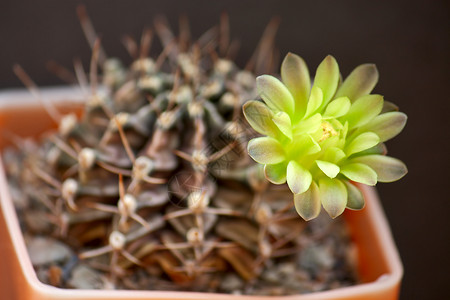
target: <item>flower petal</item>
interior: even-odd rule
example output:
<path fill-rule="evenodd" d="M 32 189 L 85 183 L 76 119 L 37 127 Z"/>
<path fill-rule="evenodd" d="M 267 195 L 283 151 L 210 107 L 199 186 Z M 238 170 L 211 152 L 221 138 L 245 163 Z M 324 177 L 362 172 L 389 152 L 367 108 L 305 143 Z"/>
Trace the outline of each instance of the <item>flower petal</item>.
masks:
<path fill-rule="evenodd" d="M 347 145 L 345 149 L 345 153 L 349 156 L 353 154 L 370 148 L 373 147 L 379 143 L 380 139 L 375 133 L 371 132 L 364 132 L 356 137 Z"/>
<path fill-rule="evenodd" d="M 264 172 L 265 176 L 271 183 L 276 184 L 284 184 L 286 181 L 286 170 L 287 166 L 285 162 L 281 162 L 283 163 L 266 165 L 264 167 Z"/>
<path fill-rule="evenodd" d="M 349 179 L 353 181 L 361 183 L 372 186 L 377 183 L 377 173 L 373 169 L 366 165 L 362 163 L 350 163 L 341 167 L 340 173 L 344 175 Z"/>
<path fill-rule="evenodd" d="M 313 86 L 311 92 L 311 94 L 308 101 L 306 111 L 304 116 L 304 120 L 305 119 L 309 117 L 315 113 L 319 108 L 323 102 L 323 93 L 321 89 L 319 87 Z"/>
<path fill-rule="evenodd" d="M 294 154 L 298 157 L 314 154 L 320 151 L 321 149 L 320 145 L 309 135 L 308 134 L 305 134 L 295 137 L 289 150 L 289 153 Z"/>
<path fill-rule="evenodd" d="M 315 218 L 320 214 L 321 204 L 319 190 L 316 183 L 312 181 L 310 188 L 306 192 L 299 194 L 294 194 L 294 202 L 295 208 L 297 212 L 304 220 L 308 221 Z"/>
<path fill-rule="evenodd" d="M 383 106 L 381 113 L 383 113 L 395 111 L 399 111 L 399 107 L 395 104 L 391 102 L 387 101 L 384 101 Z"/>
<path fill-rule="evenodd" d="M 257 162 L 263 164 L 276 164 L 282 162 L 285 158 L 285 153 L 283 148 L 281 144 L 276 140 L 270 137 L 258 137 L 260 138 L 255 138 L 249 141 L 247 149 L 250 156 Z"/>
<path fill-rule="evenodd" d="M 330 102 L 326 108 L 325 112 L 323 116 L 325 119 L 328 118 L 337 118 L 342 116 L 346 114 L 349 110 L 351 106 L 351 104 L 350 100 L 346 97 L 340 97 Z"/>
<path fill-rule="evenodd" d="M 261 97 L 270 108 L 276 112 L 283 111 L 287 113 L 292 116 L 294 112 L 294 100 L 291 94 L 285 85 L 281 81 L 274 77 L 269 75 L 264 75 L 257 77 L 256 82 L 258 92 Z"/>
<path fill-rule="evenodd" d="M 386 141 L 394 137 L 401 132 L 406 124 L 407 118 L 406 114 L 399 112 L 389 112 L 379 115 L 367 124 L 359 128 L 358 131 L 371 131 L 375 133 L 379 136 L 381 142 Z"/>
<path fill-rule="evenodd" d="M 378 72 L 376 66 L 373 64 L 364 64 L 355 68 L 350 74 L 344 81 L 336 93 L 336 97 L 340 97 L 345 96 L 349 98 L 352 102 L 361 97 L 370 94 L 370 93 L 378 82 Z"/>
<path fill-rule="evenodd" d="M 354 210 L 359 210 L 363 209 L 365 205 L 365 201 L 362 192 L 353 184 L 347 181 L 344 181 L 345 186 L 346 185 L 348 197 L 347 204 L 347 208 Z"/>
<path fill-rule="evenodd" d="M 306 119 L 302 120 L 296 125 L 294 127 L 294 136 L 296 135 L 303 134 L 308 133 L 306 134 L 314 133 L 318 130 L 320 129 L 322 122 L 322 116 L 318 113 Z"/>
<path fill-rule="evenodd" d="M 364 164 L 368 166 L 374 170 L 377 174 L 379 182 L 392 182 L 398 180 L 408 173 L 406 165 L 401 161 L 397 159 L 388 156 L 380 155 L 367 155 L 351 159 L 351 162 L 355 162 Z"/>
<path fill-rule="evenodd" d="M 319 87 L 323 93 L 323 103 L 322 108 L 331 100 L 335 93 L 338 85 L 340 76 L 339 71 L 339 67 L 334 57 L 329 54 L 321 63 L 318 67 L 316 73 L 313 86 Z"/>
<path fill-rule="evenodd" d="M 356 100 L 351 106 L 348 112 L 345 116 L 344 119 L 349 122 L 349 127 L 358 127 L 366 124 L 374 118 L 381 112 L 383 105 L 383 97 L 379 95 L 366 95 Z"/>
<path fill-rule="evenodd" d="M 272 120 L 273 116 L 272 112 L 263 102 L 259 101 L 252 100 L 247 102 L 243 106 L 243 112 L 246 119 L 254 130 L 261 134 L 276 138 L 282 134 Z"/>
<path fill-rule="evenodd" d="M 281 76 L 283 82 L 291 93 L 294 99 L 295 103 L 295 116 L 303 116 L 305 111 L 310 91 L 311 84 L 310 79 L 308 68 L 306 64 L 302 58 L 295 54 L 289 52 L 284 59 L 281 66 Z"/>
<path fill-rule="evenodd" d="M 331 178 L 335 178 L 338 174 L 340 170 L 339 166 L 338 166 L 335 164 L 327 161 L 317 160 L 316 159 L 316 163 L 320 170 L 326 175 Z"/>
<path fill-rule="evenodd" d="M 336 179 L 332 179 L 325 177 L 319 180 L 319 184 L 320 196 L 322 204 L 324 208 L 330 216 L 333 219 L 342 214 L 345 209 L 347 202 L 347 190 L 344 184 L 340 180 Z"/>
<path fill-rule="evenodd" d="M 290 161 L 287 167 L 287 182 L 290 189 L 295 194 L 303 193 L 308 190 L 311 184 L 312 180 L 312 176 L 310 172 L 295 161 Z"/>
<path fill-rule="evenodd" d="M 323 160 L 334 163 L 335 164 L 339 163 L 342 159 L 346 157 L 345 153 L 339 148 L 337 147 L 328 147 L 323 156 Z"/>
<path fill-rule="evenodd" d="M 281 111 L 279 112 L 273 116 L 273 121 L 280 131 L 291 140 L 292 140 L 292 129 L 291 120 L 288 114 L 284 112 Z"/>
<path fill-rule="evenodd" d="M 356 153 L 351 156 L 351 158 L 359 157 L 367 155 L 371 155 L 375 154 L 386 155 L 387 153 L 387 148 L 385 144 L 383 143 L 379 143 L 373 147 L 370 148 L 360 152 Z"/>

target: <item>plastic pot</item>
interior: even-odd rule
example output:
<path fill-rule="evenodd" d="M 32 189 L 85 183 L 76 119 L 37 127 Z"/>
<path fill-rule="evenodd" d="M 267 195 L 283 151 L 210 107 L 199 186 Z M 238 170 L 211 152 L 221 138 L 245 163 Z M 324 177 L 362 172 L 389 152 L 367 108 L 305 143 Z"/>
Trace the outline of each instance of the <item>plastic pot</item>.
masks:
<path fill-rule="evenodd" d="M 354 286 L 327 291 L 308 294 L 277 297 L 245 296 L 239 296 L 224 294 L 158 291 L 91 290 L 77 290 L 61 289 L 44 284 L 39 281 L 29 258 L 8 187 L 2 160 L 0 160 L 0 289 L 3 299 L 137 299 L 233 299 L 237 300 L 276 299 L 302 300 L 323 299 L 362 299 L 367 300 L 380 299 L 387 300 L 398 299 L 400 283 L 403 273 L 403 268 L 386 219 L 375 189 L 370 187 L 363 187 L 363 191 L 366 201 L 366 206 L 361 212 L 346 211 L 343 216 L 348 224 L 351 231 L 351 236 L 357 247 L 359 272 L 362 283 Z M 36 136 L 43 131 L 56 125 L 46 113 L 41 104 L 25 91 L 21 90 L 0 92 L 0 158 L 2 149 L 10 143 L 4 137 L 4 132 L 10 132 L 22 136 Z M 79 92 L 71 88 L 42 89 L 42 95 L 46 100 L 55 99 L 58 106 L 63 110 L 79 110 L 80 104 L 73 99 L 81 98 Z"/>

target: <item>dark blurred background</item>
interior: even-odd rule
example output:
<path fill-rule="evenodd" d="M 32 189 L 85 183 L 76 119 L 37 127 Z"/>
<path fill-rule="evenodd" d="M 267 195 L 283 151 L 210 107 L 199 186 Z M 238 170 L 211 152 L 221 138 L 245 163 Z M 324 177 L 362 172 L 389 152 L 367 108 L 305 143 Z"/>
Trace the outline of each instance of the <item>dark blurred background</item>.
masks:
<path fill-rule="evenodd" d="M 248 1 L 84 1 L 108 55 L 131 61 L 119 39 L 125 34 L 130 34 L 139 40 L 144 25 L 151 25 L 154 15 L 165 14 L 173 28 L 177 28 L 179 15 L 184 13 L 189 17 L 192 31 L 197 36 L 217 23 L 221 12 L 227 11 L 230 16 L 232 36 L 242 41 L 237 61 L 242 67 L 251 54 L 265 26 L 273 15 L 281 16 L 281 25 L 276 39 L 282 57 L 289 51 L 300 54 L 313 70 L 328 53 L 336 56 L 344 77 L 357 65 L 367 62 L 376 63 L 380 73 L 380 80 L 375 91 L 396 104 L 409 116 L 408 124 L 402 134 L 388 143 L 390 155 L 401 159 L 409 166 L 409 174 L 399 182 L 377 186 L 405 267 L 401 299 L 439 299 L 448 293 L 450 245 L 450 158 L 450 137 L 449 56 L 450 18 L 449 1 Z M 80 57 L 87 66 L 91 52 L 81 30 L 76 14 L 76 7 L 82 1 L 23 1 L 1 0 L 0 5 L 0 88 L 23 86 L 11 70 L 13 63 L 19 62 L 40 86 L 63 84 L 45 69 L 46 61 L 54 60 L 71 69 L 73 57 Z"/>

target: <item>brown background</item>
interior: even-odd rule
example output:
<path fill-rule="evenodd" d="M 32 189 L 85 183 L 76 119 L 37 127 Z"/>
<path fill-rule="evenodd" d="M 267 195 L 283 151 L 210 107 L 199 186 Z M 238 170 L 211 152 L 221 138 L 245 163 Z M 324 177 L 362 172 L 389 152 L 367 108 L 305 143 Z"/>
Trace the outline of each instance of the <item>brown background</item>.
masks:
<path fill-rule="evenodd" d="M 238 61 L 242 66 L 251 53 L 265 25 L 273 14 L 283 18 L 277 40 L 281 54 L 291 51 L 301 55 L 313 69 L 328 54 L 334 54 L 345 77 L 359 63 L 370 62 L 377 64 L 381 77 L 375 92 L 382 94 L 389 100 L 395 102 L 410 118 L 402 135 L 388 143 L 390 154 L 403 160 L 409 166 L 409 174 L 399 182 L 387 185 L 379 184 L 378 189 L 405 267 L 401 299 L 435 299 L 448 293 L 450 239 L 449 204 L 450 200 L 449 117 L 449 66 L 449 4 L 445 1 L 199 1 L 88 1 L 87 8 L 96 28 L 102 35 L 102 42 L 108 54 L 129 59 L 118 39 L 126 32 L 138 37 L 144 25 L 152 24 L 152 17 L 161 13 L 166 14 L 174 28 L 179 14 L 185 13 L 190 17 L 192 30 L 197 35 L 216 23 L 221 12 L 229 11 L 233 36 L 243 41 Z M 73 57 L 80 56 L 87 66 L 90 51 L 82 34 L 75 12 L 78 1 L 2 1 L 0 3 L 0 88 L 22 86 L 11 71 L 12 63 L 19 62 L 41 86 L 62 83 L 44 69 L 45 63 L 52 58 L 70 68 Z"/>

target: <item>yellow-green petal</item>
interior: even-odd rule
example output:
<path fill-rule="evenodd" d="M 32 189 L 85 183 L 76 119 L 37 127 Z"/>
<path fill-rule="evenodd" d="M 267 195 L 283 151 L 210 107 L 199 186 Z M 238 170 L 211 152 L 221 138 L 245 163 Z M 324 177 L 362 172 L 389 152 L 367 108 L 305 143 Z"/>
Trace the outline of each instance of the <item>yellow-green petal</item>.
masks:
<path fill-rule="evenodd" d="M 340 97 L 345 96 L 349 98 L 352 102 L 361 97 L 369 94 L 374 88 L 378 81 L 378 72 L 376 66 L 373 64 L 363 64 L 354 69 L 350 74 L 344 81 L 336 93 L 336 97 Z"/>
<path fill-rule="evenodd" d="M 330 102 L 326 108 L 325 112 L 323 115 L 324 119 L 333 118 L 338 118 L 346 114 L 349 110 L 351 106 L 351 104 L 350 100 L 346 97 L 340 97 Z"/>
<path fill-rule="evenodd" d="M 372 132 L 364 132 L 356 137 L 346 146 L 345 151 L 347 155 L 348 156 L 373 147 L 379 143 L 380 139 L 377 134 L 376 134 Z"/>
<path fill-rule="evenodd" d="M 321 89 L 319 87 L 313 86 L 310 97 L 309 97 L 306 110 L 304 117 L 305 119 L 309 117 L 315 113 L 323 103 L 323 93 Z"/>
<path fill-rule="evenodd" d="M 312 180 L 312 176 L 310 172 L 298 163 L 295 161 L 290 161 L 287 167 L 287 175 L 286 177 L 288 186 L 294 194 L 302 193 L 308 190 L 311 184 Z"/>
<path fill-rule="evenodd" d="M 281 81 L 274 77 L 269 75 L 264 75 L 257 77 L 256 82 L 257 89 L 260 96 L 265 102 L 274 112 L 283 111 L 292 116 L 294 112 L 294 106 L 295 108 L 294 100 L 291 94 L 285 85 Z"/>
<path fill-rule="evenodd" d="M 339 67 L 334 57 L 329 54 L 321 63 L 318 67 L 316 73 L 313 86 L 318 87 L 322 90 L 323 94 L 323 103 L 322 107 L 324 107 L 332 98 L 336 92 L 339 81 L 340 74 L 339 73 Z"/>
<path fill-rule="evenodd" d="M 323 160 L 331 162 L 335 164 L 339 163 L 342 159 L 346 157 L 346 154 L 340 148 L 336 147 L 328 147 L 323 156 Z"/>
<path fill-rule="evenodd" d="M 283 148 L 281 144 L 276 140 L 270 137 L 258 137 L 260 138 L 255 138 L 249 141 L 247 149 L 250 156 L 257 162 L 263 164 L 276 164 L 282 162 L 285 158 L 285 153 Z"/>
<path fill-rule="evenodd" d="M 291 140 L 292 140 L 292 129 L 291 120 L 288 114 L 284 112 L 279 112 L 274 115 L 272 120 L 281 132 Z"/>
<path fill-rule="evenodd" d="M 324 174 L 330 178 L 334 178 L 339 174 L 340 168 L 335 164 L 327 161 L 317 160 L 316 159 L 316 163 L 319 168 Z"/>
<path fill-rule="evenodd" d="M 399 112 L 387 112 L 376 117 L 371 121 L 358 129 L 359 132 L 366 131 L 371 131 L 375 133 L 379 136 L 381 142 L 386 141 L 394 137 L 401 132 L 406 124 L 407 118 L 406 114 Z"/>
<path fill-rule="evenodd" d="M 304 120 L 303 120 L 298 124 L 294 126 L 293 131 L 294 137 L 295 135 L 304 134 L 309 134 L 314 133 L 318 130 L 320 129 L 322 122 L 322 116 L 318 113 L 310 117 Z"/>
<path fill-rule="evenodd" d="M 294 202 L 295 208 L 297 212 L 304 220 L 308 221 L 315 218 L 319 215 L 321 208 L 321 204 L 319 191 L 316 183 L 312 181 L 310 188 L 306 192 L 299 194 L 294 194 Z"/>
<path fill-rule="evenodd" d="M 353 181 L 361 183 L 372 186 L 377 183 L 377 173 L 373 169 L 366 165 L 362 163 L 349 163 L 341 167 L 340 173 L 344 175 L 349 179 Z"/>
<path fill-rule="evenodd" d="M 269 136 L 276 138 L 280 136 L 281 133 L 273 121 L 273 113 L 265 104 L 260 101 L 251 100 L 247 102 L 243 105 L 243 112 L 246 119 L 254 130 L 261 134 Z"/>
<path fill-rule="evenodd" d="M 395 158 L 387 156 L 381 155 L 367 155 L 351 159 L 351 162 L 361 163 L 366 165 L 373 169 L 377 174 L 377 180 L 380 182 L 392 182 L 398 180 L 407 174 L 408 171 L 406 165 L 401 161 Z"/>
<path fill-rule="evenodd" d="M 363 209 L 365 205 L 365 201 L 362 192 L 353 184 L 347 181 L 344 181 L 345 186 L 346 185 L 348 197 L 347 204 L 347 208 L 353 210 L 359 210 Z"/>
<path fill-rule="evenodd" d="M 311 84 L 310 79 L 308 68 L 306 64 L 302 58 L 297 55 L 292 53 L 288 53 L 284 59 L 281 66 L 281 76 L 283 82 L 291 93 L 294 99 L 295 105 L 295 116 L 301 117 L 304 114 L 310 91 Z"/>
<path fill-rule="evenodd" d="M 345 116 L 344 119 L 349 122 L 349 126 L 352 128 L 361 126 L 366 124 L 377 116 L 381 111 L 383 107 L 383 97 L 379 95 L 366 95 L 356 100 L 351 106 L 348 112 Z"/>
<path fill-rule="evenodd" d="M 342 214 L 346 207 L 347 201 L 347 190 L 344 184 L 340 180 L 336 179 L 332 179 L 325 177 L 319 180 L 319 192 L 321 200 L 322 205 L 329 215 L 333 219 L 337 217 Z"/>
<path fill-rule="evenodd" d="M 282 162 L 278 164 L 269 164 L 264 166 L 264 172 L 265 176 L 271 183 L 278 184 L 284 184 L 286 181 L 286 169 L 287 167 L 286 162 Z"/>

